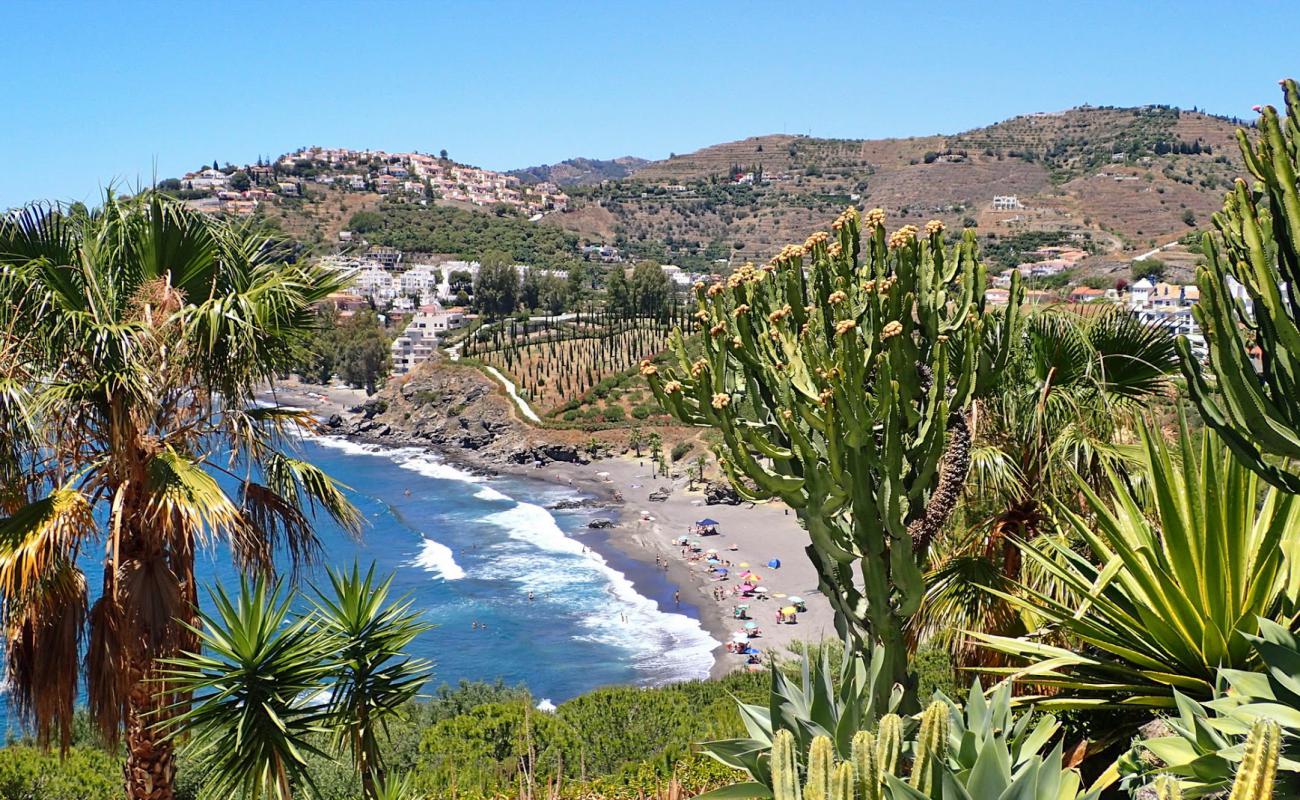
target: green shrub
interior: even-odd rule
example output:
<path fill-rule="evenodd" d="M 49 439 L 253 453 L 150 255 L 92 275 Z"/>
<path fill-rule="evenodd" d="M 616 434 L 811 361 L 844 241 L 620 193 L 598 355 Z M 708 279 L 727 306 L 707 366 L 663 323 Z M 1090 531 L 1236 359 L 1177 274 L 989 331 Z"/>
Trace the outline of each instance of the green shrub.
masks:
<path fill-rule="evenodd" d="M 670 452 L 670 457 L 672 462 L 678 462 L 691 452 L 693 448 L 693 443 L 689 441 L 682 441 L 674 445 Z"/>
<path fill-rule="evenodd" d="M 96 747 L 77 746 L 70 749 L 66 757 L 61 759 L 57 752 L 45 752 L 25 744 L 16 744 L 0 749 L 0 800 L 117 800 L 122 794 L 122 773 L 121 760 Z"/>
<path fill-rule="evenodd" d="M 645 405 L 637 405 L 631 409 L 632 416 L 638 420 L 645 420 L 653 413 L 653 409 Z"/>

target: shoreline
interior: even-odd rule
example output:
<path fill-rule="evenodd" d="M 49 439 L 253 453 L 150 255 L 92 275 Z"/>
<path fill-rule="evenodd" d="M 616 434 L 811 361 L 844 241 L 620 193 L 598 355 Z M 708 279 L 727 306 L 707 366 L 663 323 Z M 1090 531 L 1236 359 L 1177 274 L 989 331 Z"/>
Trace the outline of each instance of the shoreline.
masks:
<path fill-rule="evenodd" d="M 781 652 L 798 642 L 817 642 L 835 634 L 829 602 L 818 591 L 815 571 L 802 551 L 807 537 L 784 504 L 705 505 L 702 491 L 688 491 L 686 476 L 674 474 L 652 478 L 649 460 L 620 455 L 586 463 L 556 461 L 540 466 L 492 462 L 474 450 L 444 446 L 397 432 L 382 435 L 332 433 L 324 429 L 321 434 L 385 448 L 418 447 L 459 469 L 484 477 L 506 477 L 528 483 L 566 487 L 594 500 L 591 516 L 612 518 L 615 523 L 592 548 L 607 559 L 606 547 L 648 568 L 664 568 L 667 579 L 680 594 L 680 601 L 697 610 L 697 615 L 658 600 L 661 611 L 687 613 L 716 641 L 710 679 L 745 667 L 746 657 L 726 651 L 725 646 L 741 628 L 742 621 L 732 618 L 733 603 L 749 604 L 748 616 L 763 633 L 750 644 L 763 652 L 763 669 L 771 652 Z M 688 561 L 675 543 L 697 518 L 718 519 L 720 535 L 703 542 L 703 547 L 719 549 L 719 558 L 737 564 L 750 563 L 773 596 L 768 600 L 713 597 L 714 587 L 734 588 L 737 580 L 714 581 L 701 561 Z M 368 400 L 361 390 L 280 383 L 274 391 L 275 402 L 307 408 L 323 420 L 336 413 L 345 418 L 359 417 L 348 410 Z M 808 612 L 799 614 L 797 625 L 775 624 L 776 611 L 790 595 L 804 598 Z M 659 488 L 671 489 L 666 501 L 650 501 L 649 494 Z M 779 571 L 764 566 L 774 557 L 782 561 Z M 639 593 L 647 596 L 631 574 L 628 578 Z"/>

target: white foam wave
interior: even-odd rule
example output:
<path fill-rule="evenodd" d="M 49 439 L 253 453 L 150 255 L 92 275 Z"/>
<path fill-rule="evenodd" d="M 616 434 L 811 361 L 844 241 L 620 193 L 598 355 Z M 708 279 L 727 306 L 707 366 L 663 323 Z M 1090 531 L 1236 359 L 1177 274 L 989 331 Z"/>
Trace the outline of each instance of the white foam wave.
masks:
<path fill-rule="evenodd" d="M 662 612 L 654 601 L 638 593 L 628 577 L 610 566 L 602 556 L 564 534 L 550 513 L 535 504 L 522 502 L 509 509 L 483 517 L 484 522 L 502 527 L 512 539 L 563 557 L 559 559 L 525 550 L 501 555 L 497 562 L 497 576 L 517 582 L 521 592 L 533 591 L 535 596 L 565 598 L 571 607 L 584 613 L 581 623 L 587 631 L 574 638 L 616 646 L 632 653 L 632 659 L 644 672 L 662 678 L 670 672 L 674 678 L 706 678 L 714 662 L 712 652 L 718 643 L 702 628 L 699 621 L 679 613 Z M 604 597 L 593 597 L 583 602 L 593 584 L 594 577 L 604 586 Z"/>
<path fill-rule="evenodd" d="M 466 573 L 455 561 L 453 552 L 446 546 L 432 539 L 424 538 L 420 553 L 412 560 L 413 564 L 437 575 L 445 580 L 458 580 L 464 578 Z"/>
<path fill-rule="evenodd" d="M 511 500 L 509 496 L 499 491 L 488 486 L 486 486 L 475 492 L 475 497 L 480 499 L 489 500 Z"/>
<path fill-rule="evenodd" d="M 470 483 L 482 483 L 484 478 L 448 464 L 432 453 L 417 447 L 407 447 L 393 448 L 370 443 L 360 443 L 333 436 L 313 436 L 309 439 L 317 444 L 340 450 L 351 455 L 366 455 L 388 458 L 402 468 L 414 471 L 426 477 Z"/>

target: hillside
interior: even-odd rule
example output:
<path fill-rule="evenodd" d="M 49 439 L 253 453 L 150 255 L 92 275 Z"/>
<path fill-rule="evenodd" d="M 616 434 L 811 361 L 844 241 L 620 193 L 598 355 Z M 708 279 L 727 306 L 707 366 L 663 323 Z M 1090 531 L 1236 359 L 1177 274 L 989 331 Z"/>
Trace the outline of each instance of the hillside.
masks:
<path fill-rule="evenodd" d="M 631 156 L 626 156 L 615 159 L 605 160 L 582 158 L 572 158 L 556 164 L 535 166 L 509 171 L 505 174 L 518 178 L 526 184 L 549 182 L 564 187 L 593 184 L 608 180 L 615 180 L 627 177 L 637 170 L 651 163 L 647 160 Z"/>
<path fill-rule="evenodd" d="M 989 239 L 1030 231 L 1052 231 L 1089 240 L 1103 254 L 1137 253 L 1171 241 L 1206 223 L 1242 167 L 1233 136 L 1237 121 L 1155 105 L 1141 108 L 1081 107 L 1058 113 L 1023 115 L 986 127 L 945 136 L 874 140 L 834 140 L 785 135 L 753 137 L 646 164 L 624 180 L 573 189 L 571 211 L 546 220 L 591 239 L 608 238 L 631 254 L 694 267 L 768 258 L 785 243 L 801 240 L 849 203 L 887 208 L 893 224 L 918 224 L 935 217 L 953 227 L 974 225 Z M 994 209 L 993 197 L 1015 195 L 1016 200 Z"/>

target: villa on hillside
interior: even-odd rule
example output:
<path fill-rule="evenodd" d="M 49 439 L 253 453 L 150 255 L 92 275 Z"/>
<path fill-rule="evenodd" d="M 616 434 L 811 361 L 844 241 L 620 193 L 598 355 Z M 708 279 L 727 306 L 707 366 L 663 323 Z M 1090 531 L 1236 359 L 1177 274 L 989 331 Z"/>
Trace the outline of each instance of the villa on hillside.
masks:
<path fill-rule="evenodd" d="M 401 335 L 394 340 L 390 349 L 393 375 L 407 374 L 417 365 L 430 359 L 436 350 L 438 338 L 448 332 L 465 326 L 468 322 L 464 309 L 457 307 L 445 309 L 439 304 L 432 303 L 422 307 L 415 313 Z"/>

